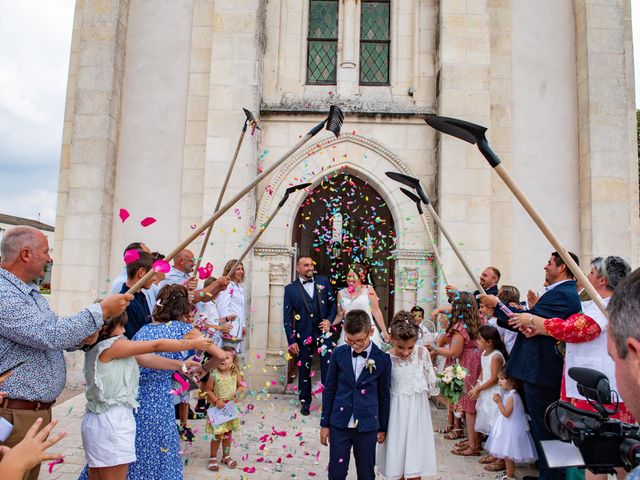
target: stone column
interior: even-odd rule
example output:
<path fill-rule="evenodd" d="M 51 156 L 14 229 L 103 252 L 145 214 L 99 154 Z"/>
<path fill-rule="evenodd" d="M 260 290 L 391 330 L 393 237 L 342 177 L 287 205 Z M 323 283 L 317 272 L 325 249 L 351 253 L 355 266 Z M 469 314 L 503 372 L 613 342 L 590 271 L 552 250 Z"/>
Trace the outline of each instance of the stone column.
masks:
<path fill-rule="evenodd" d="M 403 310 L 410 310 L 413 306 L 417 304 L 429 311 L 435 307 L 433 285 L 435 281 L 434 272 L 432 265 L 428 260 L 431 254 L 428 250 L 422 250 L 397 249 L 390 253 L 395 261 L 395 273 L 394 313 Z M 389 324 L 392 319 L 390 318 L 386 320 Z"/>
<path fill-rule="evenodd" d="M 593 255 L 622 255 L 634 265 L 638 263 L 638 186 L 635 111 L 633 81 L 630 6 L 629 0 L 574 0 L 576 20 L 577 66 L 579 124 L 580 206 L 581 259 L 585 266 Z"/>
<path fill-rule="evenodd" d="M 491 120 L 490 69 L 490 29 L 489 0 L 462 2 L 455 0 L 441 0 L 439 22 L 440 49 L 437 67 L 440 78 L 437 95 L 437 112 L 441 115 L 460 118 L 482 125 L 490 125 Z M 474 146 L 450 136 L 441 135 L 438 152 L 439 158 L 437 210 L 449 232 L 456 241 L 475 274 L 479 277 L 482 268 L 490 263 L 491 255 L 491 171 Z M 441 233 L 439 241 L 449 281 L 461 289 L 474 289 L 473 285 Z"/>
<path fill-rule="evenodd" d="M 283 306 L 284 288 L 291 280 L 291 263 L 294 253 L 293 247 L 281 246 L 259 246 L 254 249 L 252 297 L 252 327 L 250 347 L 253 366 L 249 373 L 252 388 L 258 388 L 263 386 L 272 392 L 283 393 L 287 384 L 287 343 L 283 325 Z"/>
<path fill-rule="evenodd" d="M 79 0 L 76 5 L 62 147 L 56 224 L 55 265 L 52 282 L 54 310 L 61 314 L 75 312 L 90 303 L 98 296 L 106 296 L 108 288 L 108 269 L 111 246 L 111 232 L 113 209 L 114 178 L 120 116 L 124 58 L 129 0 L 104 0 L 88 2 Z"/>
<path fill-rule="evenodd" d="M 350 98 L 358 92 L 358 70 L 356 67 L 356 51 L 359 35 L 356 34 L 356 26 L 359 24 L 357 16 L 357 0 L 342 0 L 341 12 L 342 22 L 342 46 L 341 59 L 337 73 L 337 91 L 340 96 L 344 98 Z"/>

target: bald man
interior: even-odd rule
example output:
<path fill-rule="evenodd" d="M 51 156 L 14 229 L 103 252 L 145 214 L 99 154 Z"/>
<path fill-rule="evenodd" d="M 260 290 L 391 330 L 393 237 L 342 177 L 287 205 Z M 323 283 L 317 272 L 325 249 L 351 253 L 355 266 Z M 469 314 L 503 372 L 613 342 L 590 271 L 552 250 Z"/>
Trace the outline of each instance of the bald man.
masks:
<path fill-rule="evenodd" d="M 11 434 L 3 445 L 12 447 L 23 439 L 27 431 L 38 418 L 43 418 L 43 426 L 51 422 L 51 407 L 64 388 L 66 381 L 66 370 L 63 351 L 76 349 L 85 344 L 94 343 L 97 337 L 93 335 L 102 327 L 104 318 L 121 314 L 133 297 L 127 294 L 111 295 L 101 302 L 90 305 L 75 315 L 62 319 L 52 311 L 34 281 L 44 275 L 45 267 L 50 261 L 48 240 L 43 233 L 33 227 L 19 226 L 7 231 L 0 244 L 0 371 L 14 368 L 1 389 L 8 394 L 0 404 L 0 415 L 14 425 Z M 38 479 L 39 465 L 23 477 L 29 480 Z"/>

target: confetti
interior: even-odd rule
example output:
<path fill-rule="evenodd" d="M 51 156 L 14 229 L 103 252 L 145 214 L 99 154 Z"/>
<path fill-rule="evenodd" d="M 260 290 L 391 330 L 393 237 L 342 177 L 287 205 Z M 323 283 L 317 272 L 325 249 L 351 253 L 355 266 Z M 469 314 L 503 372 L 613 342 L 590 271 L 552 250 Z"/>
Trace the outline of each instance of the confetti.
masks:
<path fill-rule="evenodd" d="M 124 261 L 126 265 L 128 265 L 136 261 L 140 258 L 140 251 L 137 249 L 126 250 L 124 257 Z"/>
<path fill-rule="evenodd" d="M 169 272 L 171 268 L 169 263 L 163 259 L 160 259 L 153 263 L 152 267 L 155 272 L 163 273 L 167 273 Z"/>
<path fill-rule="evenodd" d="M 199 267 L 198 269 L 198 273 L 200 280 L 204 280 L 208 278 L 212 275 L 213 269 L 213 265 L 209 262 L 203 267 Z"/>
<path fill-rule="evenodd" d="M 142 227 L 146 227 L 145 228 L 151 225 L 156 222 L 156 219 L 152 217 L 145 217 L 140 223 Z"/>
<path fill-rule="evenodd" d="M 49 474 L 52 474 L 53 472 L 54 466 L 60 464 L 64 463 L 64 458 L 60 458 L 58 459 L 57 459 L 48 463 L 48 470 Z"/>
<path fill-rule="evenodd" d="M 121 208 L 119 211 L 119 216 L 123 224 L 127 219 L 128 219 L 130 215 L 127 209 Z"/>

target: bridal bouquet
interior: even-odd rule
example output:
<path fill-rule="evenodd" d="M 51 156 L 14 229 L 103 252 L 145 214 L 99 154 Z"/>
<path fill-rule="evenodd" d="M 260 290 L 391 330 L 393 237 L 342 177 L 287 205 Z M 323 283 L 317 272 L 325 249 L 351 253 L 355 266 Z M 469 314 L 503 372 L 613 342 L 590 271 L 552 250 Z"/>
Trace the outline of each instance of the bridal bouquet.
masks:
<path fill-rule="evenodd" d="M 441 395 L 446 399 L 448 403 L 453 404 L 457 403 L 465 392 L 466 392 L 464 379 L 467 375 L 467 370 L 464 368 L 456 361 L 455 363 L 445 368 L 442 373 L 435 375 L 439 378 L 438 385 Z"/>

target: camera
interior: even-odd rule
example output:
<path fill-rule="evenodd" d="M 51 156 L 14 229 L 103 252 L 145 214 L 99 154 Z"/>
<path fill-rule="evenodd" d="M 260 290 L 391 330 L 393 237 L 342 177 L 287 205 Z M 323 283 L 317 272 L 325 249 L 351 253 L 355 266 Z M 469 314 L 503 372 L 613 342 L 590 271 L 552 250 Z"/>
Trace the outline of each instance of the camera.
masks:
<path fill-rule="evenodd" d="M 619 398 L 617 392 L 611 391 L 608 379 L 603 373 L 588 368 L 574 367 L 569 369 L 569 376 L 577 382 L 579 393 L 585 397 L 596 412 L 580 409 L 564 401 L 556 401 L 548 407 L 545 414 L 545 424 L 550 431 L 560 438 L 561 442 L 555 440 L 540 442 L 550 467 L 584 466 L 595 473 L 615 473 L 614 467 L 621 467 L 628 471 L 640 464 L 640 426 L 609 418 L 618 412 Z M 614 408 L 607 408 L 607 404 L 613 404 Z"/>

